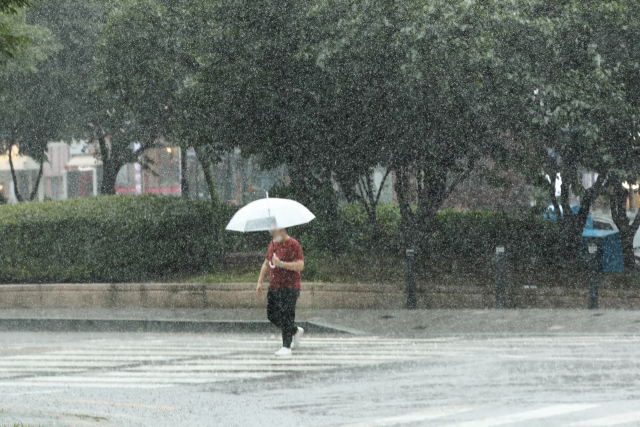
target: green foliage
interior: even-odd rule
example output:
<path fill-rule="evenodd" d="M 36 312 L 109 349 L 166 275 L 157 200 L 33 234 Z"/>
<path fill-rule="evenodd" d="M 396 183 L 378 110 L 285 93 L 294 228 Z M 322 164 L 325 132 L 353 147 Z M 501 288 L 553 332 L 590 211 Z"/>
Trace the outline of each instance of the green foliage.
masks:
<path fill-rule="evenodd" d="M 58 202 L 36 203 L 0 206 L 0 282 L 114 282 L 147 280 L 178 272 L 195 271 L 210 268 L 215 259 L 220 259 L 221 248 L 215 238 L 215 219 L 209 203 L 187 201 L 181 198 L 154 196 L 104 196 L 95 198 L 81 198 Z"/>
<path fill-rule="evenodd" d="M 23 8 L 31 6 L 33 2 L 30 0 L 0 0 L 0 13 L 11 14 L 16 14 Z"/>
<path fill-rule="evenodd" d="M 301 242 L 306 250 L 317 252 L 347 253 L 360 255 L 369 254 L 376 256 L 385 255 L 395 256 L 401 252 L 402 237 L 399 231 L 400 215 L 398 205 L 382 203 L 378 205 L 377 216 L 379 231 L 379 243 L 374 244 L 368 217 L 362 205 L 357 203 L 349 203 L 341 206 L 339 210 L 338 221 L 334 222 L 319 218 L 306 226 L 304 230 L 293 229 L 290 233 L 301 235 Z M 337 234 L 337 240 L 331 237 Z M 335 229 L 338 233 L 332 233 Z"/>
<path fill-rule="evenodd" d="M 427 255 L 431 257 L 483 257 L 490 256 L 498 245 L 504 245 L 510 257 L 525 260 L 532 258 L 553 260 L 557 255 L 556 251 L 558 236 L 556 224 L 544 220 L 541 215 L 523 214 L 509 214 L 482 210 L 464 211 L 444 210 L 437 213 L 435 220 L 434 229 Z M 340 246 L 342 254 L 379 259 L 381 257 L 403 257 L 404 249 L 400 228 L 400 213 L 398 205 L 382 203 L 378 208 L 378 223 L 381 237 L 377 243 L 373 241 L 366 212 L 360 204 L 345 204 L 340 209 L 340 240 L 336 242 L 327 240 L 323 228 L 327 226 L 321 222 L 312 222 L 302 237 L 302 245 L 308 253 L 315 254 L 327 252 L 332 245 Z"/>
<path fill-rule="evenodd" d="M 511 258 L 526 260 L 532 258 L 552 260 L 557 257 L 557 250 L 558 232 L 556 224 L 537 216 L 529 214 L 520 214 L 512 215 L 504 213 L 480 210 L 464 211 L 445 210 L 439 212 L 436 218 L 436 231 L 433 241 L 432 254 L 443 257 L 482 257 L 493 254 L 496 246 L 505 246 L 507 255 Z"/>
<path fill-rule="evenodd" d="M 32 39 L 31 30 L 38 30 L 24 24 L 24 8 L 31 6 L 32 2 L 29 0 L 0 0 L 0 65 L 6 65 L 7 61 L 20 55 L 27 50 Z"/>

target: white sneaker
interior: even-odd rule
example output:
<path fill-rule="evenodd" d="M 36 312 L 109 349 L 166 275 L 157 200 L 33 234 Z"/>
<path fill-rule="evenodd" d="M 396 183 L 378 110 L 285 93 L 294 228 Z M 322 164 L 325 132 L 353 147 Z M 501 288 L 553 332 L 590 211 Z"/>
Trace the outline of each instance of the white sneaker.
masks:
<path fill-rule="evenodd" d="M 298 329 L 297 333 L 293 335 L 291 349 L 296 349 L 300 347 L 300 341 L 304 333 L 304 329 L 300 327 L 296 328 Z"/>
<path fill-rule="evenodd" d="M 275 356 L 278 357 L 291 357 L 292 353 L 291 349 L 290 348 L 282 347 L 281 349 L 276 352 L 275 351 Z"/>

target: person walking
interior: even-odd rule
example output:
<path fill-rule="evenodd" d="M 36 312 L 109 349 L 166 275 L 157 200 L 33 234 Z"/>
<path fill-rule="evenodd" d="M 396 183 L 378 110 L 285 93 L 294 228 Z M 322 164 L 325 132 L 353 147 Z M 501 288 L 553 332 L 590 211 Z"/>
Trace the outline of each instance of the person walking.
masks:
<path fill-rule="evenodd" d="M 291 357 L 292 349 L 299 348 L 301 338 L 304 333 L 304 329 L 295 325 L 295 309 L 297 300 L 300 294 L 301 284 L 301 272 L 304 268 L 304 257 L 302 247 L 298 241 L 289 236 L 286 229 L 272 229 L 271 233 L 272 239 L 268 248 L 266 256 L 261 268 L 257 286 L 257 294 L 262 297 L 263 280 L 269 272 L 269 286 L 267 294 L 267 314 L 268 320 L 282 331 L 282 348 L 275 353 L 275 357 Z"/>

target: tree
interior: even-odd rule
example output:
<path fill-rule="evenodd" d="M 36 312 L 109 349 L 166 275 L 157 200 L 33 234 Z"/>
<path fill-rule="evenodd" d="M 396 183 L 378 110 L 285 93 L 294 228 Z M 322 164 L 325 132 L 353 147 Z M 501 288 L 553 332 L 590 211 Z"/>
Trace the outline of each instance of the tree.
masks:
<path fill-rule="evenodd" d="M 18 145 L 22 154 L 30 156 L 40 163 L 40 177 L 48 142 L 73 137 L 85 136 L 90 109 L 90 88 L 93 71 L 94 44 L 103 14 L 102 5 L 96 2 L 88 2 L 77 0 L 67 0 L 53 1 L 49 0 L 40 2 L 26 12 L 26 20 L 32 28 L 46 28 L 39 37 L 38 51 L 31 54 L 41 61 L 27 73 L 12 73 L 5 76 L 2 84 L 8 112 L 2 115 L 2 130 L 7 146 Z M 17 200 L 33 199 L 37 190 L 37 182 L 29 196 L 16 191 Z"/>
<path fill-rule="evenodd" d="M 194 56 L 194 47 L 205 28 L 200 24 L 206 18 L 200 12 L 205 11 L 206 2 L 155 0 L 131 0 L 112 10 L 104 27 L 97 49 L 97 91 L 99 99 L 109 98 L 112 108 L 128 123 L 126 138 L 113 138 L 110 155 L 101 155 L 113 161 L 113 165 L 105 169 L 105 191 L 111 192 L 118 171 L 122 165 L 163 139 L 179 145 L 185 154 L 190 146 L 196 145 L 185 137 L 192 136 L 187 131 L 180 132 L 179 123 L 192 107 L 186 105 L 182 94 L 189 79 L 198 69 Z M 130 146 L 134 140 L 142 146 L 138 153 L 133 153 Z M 182 179 L 183 196 L 188 196 L 187 180 Z M 191 121 L 197 130 L 202 127 L 200 123 Z M 186 153 L 183 158 L 183 170 L 186 169 Z"/>
<path fill-rule="evenodd" d="M 519 4 L 520 9 L 508 43 L 502 45 L 504 57 L 511 61 L 505 68 L 513 83 L 511 87 L 516 101 L 513 110 L 522 112 L 518 117 L 519 123 L 511 120 L 510 148 L 520 171 L 524 172 L 531 182 L 547 188 L 551 203 L 558 213 L 562 207 L 563 215 L 557 214 L 565 259 L 575 261 L 588 213 L 593 202 L 618 175 L 615 170 L 629 167 L 629 162 L 637 156 L 631 139 L 637 130 L 638 104 L 630 93 L 629 70 L 637 74 L 636 66 L 629 56 L 628 26 L 634 20 L 624 3 L 526 1 Z M 580 172 L 586 170 L 599 173 L 596 183 L 586 190 L 579 182 Z M 571 192 L 581 197 L 579 211 L 574 215 L 569 204 L 569 196 Z M 555 192 L 557 177 L 562 178 L 560 199 L 556 198 Z"/>
<path fill-rule="evenodd" d="M 262 0 L 254 2 L 238 2 L 226 0 L 212 6 L 211 21 L 198 48 L 199 70 L 194 79 L 193 94 L 198 101 L 191 104 L 199 121 L 208 126 L 192 127 L 202 138 L 205 134 L 213 148 L 223 150 L 240 147 L 243 155 L 256 155 L 262 168 L 269 168 L 286 164 L 291 181 L 290 188 L 295 198 L 312 209 L 320 219 L 332 222 L 328 239 L 335 242 L 336 226 L 338 211 L 338 195 L 333 186 L 334 157 L 335 150 L 327 136 L 332 124 L 328 117 L 324 94 L 328 76 L 316 66 L 315 59 L 300 55 L 302 44 L 314 29 L 308 27 L 307 13 L 313 4 L 309 2 Z"/>
<path fill-rule="evenodd" d="M 351 164 L 359 164 L 359 153 L 368 153 L 369 162 L 363 162 L 369 169 L 378 162 L 395 172 L 397 193 L 402 217 L 402 229 L 407 246 L 425 248 L 433 231 L 435 215 L 455 186 L 466 178 L 479 159 L 490 154 L 495 145 L 497 129 L 491 116 L 491 108 L 496 88 L 495 78 L 496 60 L 492 57 L 490 8 L 468 2 L 430 1 L 427 7 L 389 0 L 379 0 L 368 2 L 338 1 L 323 1 L 315 10 L 331 28 L 325 32 L 333 35 L 321 43 L 317 58 L 324 68 L 340 79 L 339 91 L 348 91 L 345 96 L 358 98 L 351 105 L 359 105 L 340 123 L 342 131 L 337 138 L 347 135 L 348 129 L 355 129 L 358 151 L 351 159 Z M 367 172 L 360 169 L 357 174 L 362 178 Z M 411 208 L 412 201 L 418 202 L 415 210 Z"/>
<path fill-rule="evenodd" d="M 640 101 L 637 95 L 640 88 L 640 51 L 638 47 L 640 40 L 640 5 L 632 1 L 624 1 L 617 4 L 618 15 L 613 16 L 617 19 L 606 22 L 597 41 L 601 53 L 600 64 L 613 69 L 616 77 L 620 83 L 622 100 L 617 105 L 620 115 L 627 120 L 619 121 L 609 137 L 611 145 L 610 153 L 613 163 L 608 182 L 610 203 L 613 219 L 620 232 L 625 269 L 636 269 L 633 242 L 634 237 L 640 227 L 640 215 L 636 215 L 631 222 L 627 216 L 627 196 L 633 197 L 623 185 L 623 181 L 628 181 L 630 186 L 637 182 L 640 171 L 640 162 L 638 162 L 638 154 L 640 137 L 639 120 Z"/>
<path fill-rule="evenodd" d="M 8 152 L 11 171 L 17 201 L 33 200 L 36 196 L 43 169 L 47 141 L 47 136 L 56 125 L 43 116 L 43 98 L 47 95 L 37 83 L 46 72 L 46 59 L 55 53 L 59 48 L 48 29 L 27 23 L 25 12 L 17 8 L 29 5 L 29 2 L 17 1 L 0 4 L 0 10 L 10 16 L 0 14 L 0 33 L 11 32 L 12 36 L 8 39 L 0 42 L 0 50 L 7 60 L 3 63 L 4 67 L 0 75 L 0 96 L 2 101 L 0 108 L 0 137 L 3 152 Z M 18 146 L 21 154 L 33 157 L 40 165 L 35 184 L 28 194 L 24 195 L 20 192 L 12 158 L 14 146 Z"/>

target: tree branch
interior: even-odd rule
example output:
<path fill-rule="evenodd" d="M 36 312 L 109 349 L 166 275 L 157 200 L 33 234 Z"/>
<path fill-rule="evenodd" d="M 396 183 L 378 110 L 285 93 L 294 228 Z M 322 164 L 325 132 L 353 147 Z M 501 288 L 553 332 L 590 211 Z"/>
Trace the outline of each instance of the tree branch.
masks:
<path fill-rule="evenodd" d="M 39 184 L 43 174 L 43 171 L 44 157 L 40 163 L 39 170 L 35 183 L 35 184 L 30 195 L 29 201 L 30 200 L 34 200 L 34 199 L 37 194 L 39 188 Z"/>
<path fill-rule="evenodd" d="M 357 190 L 355 193 L 357 198 L 359 198 L 367 214 L 370 215 L 370 208 L 368 204 L 367 199 L 363 194 L 366 190 L 363 187 L 363 182 L 362 184 L 363 178 L 359 177 L 357 185 L 357 189 L 358 188 L 360 192 L 359 194 Z"/>
<path fill-rule="evenodd" d="M 18 186 L 17 178 L 12 158 L 12 151 L 13 145 L 10 145 L 9 150 L 9 154 L 8 154 L 11 173 L 12 179 L 14 183 L 14 192 L 16 196 L 18 202 L 22 202 L 24 201 L 19 191 Z"/>
<path fill-rule="evenodd" d="M 548 190 L 548 191 L 552 205 L 553 205 L 556 218 L 556 222 L 559 224 L 564 220 L 564 216 L 561 213 L 560 205 L 559 204 L 557 198 L 555 194 L 555 179 L 554 181 L 549 183 Z M 557 173 L 556 176 L 557 178 Z"/>
<path fill-rule="evenodd" d="M 474 169 L 474 165 L 475 161 L 471 160 L 466 170 L 461 173 L 458 177 L 454 179 L 450 186 L 446 189 L 442 196 L 442 201 L 446 200 L 459 184 L 466 180 Z"/>
<path fill-rule="evenodd" d="M 391 168 L 387 168 L 386 172 L 383 177 L 376 196 L 375 201 L 376 206 L 379 202 L 385 182 L 391 172 Z"/>
<path fill-rule="evenodd" d="M 587 190 L 584 197 L 583 197 L 580 209 L 577 214 L 578 225 L 582 225 L 583 229 L 592 203 L 601 193 L 604 187 L 605 179 L 604 174 L 599 174 L 597 179 L 595 183 Z"/>

